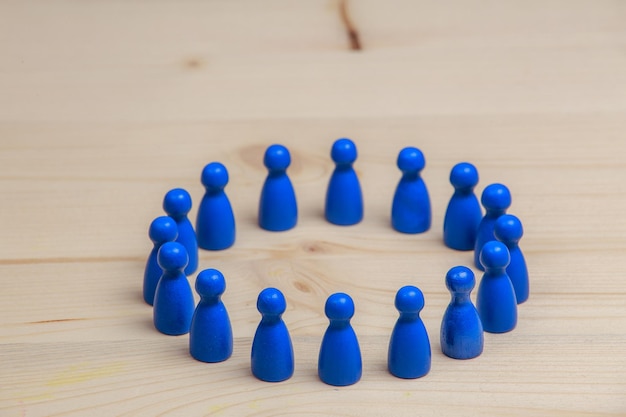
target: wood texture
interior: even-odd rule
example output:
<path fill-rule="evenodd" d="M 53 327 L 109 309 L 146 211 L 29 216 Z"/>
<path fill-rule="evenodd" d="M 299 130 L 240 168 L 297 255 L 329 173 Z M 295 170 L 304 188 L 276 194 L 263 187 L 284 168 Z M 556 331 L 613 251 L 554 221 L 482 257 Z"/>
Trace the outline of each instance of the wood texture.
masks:
<path fill-rule="evenodd" d="M 573 416 L 626 415 L 626 196 L 626 3 L 609 1 L 362 1 L 347 3 L 348 29 L 337 1 L 165 1 L 5 2 L 0 6 L 0 181 L 2 193 L 0 256 L 0 416 L 226 416 L 331 415 L 354 416 Z M 234 248 L 218 253 L 201 252 L 200 267 L 218 267 L 228 279 L 224 300 L 232 319 L 235 342 L 234 356 L 223 364 L 203 364 L 190 359 L 186 337 L 166 337 L 153 330 L 150 308 L 141 301 L 142 269 L 151 246 L 146 227 L 161 211 L 162 196 L 172 187 L 186 187 L 194 199 L 193 219 L 203 191 L 198 179 L 203 165 L 215 159 L 225 163 L 232 177 L 227 189 L 236 214 L 238 233 Z M 474 162 L 480 170 L 479 193 L 490 182 L 504 182 L 513 192 L 512 212 L 524 221 L 525 233 L 522 243 L 531 275 L 531 299 L 519 308 L 519 325 L 511 334 L 486 335 L 484 355 L 469 361 L 455 361 L 441 355 L 438 326 L 449 299 L 443 279 L 450 266 L 471 263 L 471 253 L 449 251 L 442 245 L 442 220 L 452 189 L 448 182 L 449 169 L 462 159 Z M 297 367 L 293 378 L 279 385 L 256 381 L 248 370 L 251 341 L 257 322 L 256 295 L 264 286 L 278 286 L 288 298 L 285 320 L 294 340 Z M 364 375 L 357 385 L 338 389 L 322 384 L 316 376 L 317 351 L 327 322 L 322 311 L 326 297 L 337 290 L 352 294 L 357 310 L 353 323 L 363 349 Z M 433 352 L 432 370 L 425 378 L 408 381 L 396 379 L 386 372 L 386 348 L 397 313 L 392 305 L 396 289 L 405 284 L 419 285 L 426 297 L 423 318 L 430 335 Z M 421 147 L 428 161 L 424 174 L 433 204 L 433 227 L 427 234 L 409 236 L 393 232 L 389 225 L 391 198 L 400 175 L 394 163 L 399 149 L 409 145 Z M 283 142 L 292 152 L 291 174 L 301 212 L 297 228 L 284 233 L 263 232 L 256 225 L 258 198 L 265 173 L 261 159 L 266 145 Z M 334 138 L 351 136 L 360 150 L 356 166 L 364 188 L 365 220 L 354 227 L 335 227 L 322 220 L 323 197 L 332 166 L 328 153 Z M 361 49 L 352 49 L 355 32 Z"/>

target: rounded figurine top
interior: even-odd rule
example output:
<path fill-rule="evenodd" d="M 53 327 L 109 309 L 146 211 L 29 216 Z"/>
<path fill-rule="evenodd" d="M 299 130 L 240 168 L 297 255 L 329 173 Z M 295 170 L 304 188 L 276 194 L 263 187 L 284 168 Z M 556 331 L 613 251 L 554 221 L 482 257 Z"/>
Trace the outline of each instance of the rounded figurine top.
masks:
<path fill-rule="evenodd" d="M 425 159 L 423 153 L 418 149 L 414 147 L 404 147 L 400 152 L 397 159 L 397 165 L 400 170 L 405 173 L 410 172 L 420 172 L 425 166 Z"/>
<path fill-rule="evenodd" d="M 167 216 L 161 216 L 154 219 L 150 225 L 149 230 L 149 237 L 154 244 L 174 241 L 177 237 L 178 233 L 178 228 L 175 221 L 171 217 Z"/>
<path fill-rule="evenodd" d="M 201 181 L 204 186 L 209 189 L 223 189 L 229 181 L 229 177 L 228 172 L 225 166 L 218 162 L 211 162 L 204 167 L 201 177 Z"/>
<path fill-rule="evenodd" d="M 455 165 L 452 169 L 450 175 L 450 182 L 455 188 L 460 189 L 472 188 L 476 186 L 479 180 L 478 172 L 475 166 L 470 163 L 464 162 Z"/>
<path fill-rule="evenodd" d="M 331 320 L 349 320 L 354 314 L 355 309 L 353 301 L 351 297 L 344 293 L 335 293 L 328 297 L 325 306 L 325 315 Z"/>
<path fill-rule="evenodd" d="M 165 271 L 171 271 L 182 270 L 187 264 L 189 259 L 188 254 L 184 246 L 177 242 L 165 242 L 160 248 L 157 254 L 157 261 L 160 267 Z"/>
<path fill-rule="evenodd" d="M 192 204 L 191 195 L 184 189 L 178 187 L 167 192 L 163 201 L 163 209 L 168 215 L 174 218 L 185 216 L 191 210 Z"/>
<path fill-rule="evenodd" d="M 487 186 L 484 190 L 481 196 L 481 203 L 487 210 L 494 211 L 505 211 L 511 204 L 511 195 L 509 190 L 504 184 L 495 183 Z"/>
<path fill-rule="evenodd" d="M 398 311 L 402 313 L 418 313 L 423 309 L 424 305 L 424 297 L 422 291 L 418 288 L 414 286 L 404 286 L 397 291 L 395 299 L 395 306 Z"/>
<path fill-rule="evenodd" d="M 517 243 L 523 235 L 523 229 L 521 221 L 516 216 L 508 214 L 506 214 L 499 217 L 494 226 L 494 234 L 497 239 L 504 243 Z"/>
<path fill-rule="evenodd" d="M 264 164 L 267 169 L 272 170 L 286 170 L 289 166 L 291 162 L 290 154 L 288 150 L 285 146 L 279 144 L 275 144 L 268 147 L 265 153 L 264 158 Z"/>
<path fill-rule="evenodd" d="M 331 152 L 331 157 L 333 161 L 337 164 L 350 164 L 354 162 L 357 158 L 357 150 L 355 145 L 351 139 L 345 138 L 341 138 L 334 142 Z"/>
<path fill-rule="evenodd" d="M 494 240 L 486 243 L 483 247 L 480 253 L 480 261 L 485 269 L 504 269 L 510 263 L 510 254 L 508 249 L 504 243 Z"/>
<path fill-rule="evenodd" d="M 468 293 L 474 288 L 475 284 L 475 277 L 473 272 L 468 268 L 464 266 L 456 266 L 451 268 L 446 275 L 446 286 L 450 292 L 459 293 Z"/>
<path fill-rule="evenodd" d="M 282 292 L 275 288 L 265 288 L 259 295 L 257 301 L 257 308 L 260 313 L 264 315 L 270 315 L 274 316 L 283 314 L 286 309 L 286 301 Z"/>
<path fill-rule="evenodd" d="M 195 286 L 197 293 L 203 298 L 212 298 L 221 296 L 224 292 L 226 288 L 226 283 L 223 274 L 219 271 L 215 269 L 206 269 L 197 274 Z"/>

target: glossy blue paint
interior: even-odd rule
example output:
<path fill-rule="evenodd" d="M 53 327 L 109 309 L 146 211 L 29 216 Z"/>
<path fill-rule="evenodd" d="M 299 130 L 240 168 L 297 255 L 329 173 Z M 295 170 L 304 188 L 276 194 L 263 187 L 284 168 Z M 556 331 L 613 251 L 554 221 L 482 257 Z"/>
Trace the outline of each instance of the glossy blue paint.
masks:
<path fill-rule="evenodd" d="M 402 176 L 396 188 L 392 203 L 391 218 L 392 227 L 397 231 L 410 234 L 422 233 L 430 229 L 431 225 L 431 204 L 427 188 L 421 176 L 421 172 L 425 166 L 425 159 L 422 152 L 418 149 L 414 147 L 406 147 L 400 151 L 397 160 L 397 166 L 402 172 Z"/>
<path fill-rule="evenodd" d="M 342 293 L 335 293 L 328 298 L 325 307 L 325 314 L 329 319 L 330 323 L 323 337 L 320 350 L 318 364 L 318 376 L 324 383 L 335 386 L 345 386 L 354 384 L 360 380 L 362 373 L 362 361 L 360 349 L 357 337 L 349 321 L 354 314 L 354 303 L 349 295 Z"/>
<path fill-rule="evenodd" d="M 485 271 L 479 285 L 477 297 L 477 307 L 482 323 L 484 331 L 492 333 L 504 333 L 514 329 L 517 322 L 517 303 L 514 289 L 505 269 L 510 261 L 509 251 L 504 243 L 495 240 L 486 243 L 481 251 L 480 260 L 484 267 Z"/>
<path fill-rule="evenodd" d="M 352 165 L 355 161 L 357 157 L 357 150 L 355 144 L 349 139 L 343 138 L 338 140 L 332 145 L 331 156 L 336 165 L 328 185 L 325 203 L 325 218 L 331 223 L 344 226 L 357 224 L 363 219 L 363 199 L 359 180 L 355 171 Z"/>
<path fill-rule="evenodd" d="M 413 286 L 406 286 L 399 289 L 395 298 L 395 306 L 400 314 L 391 334 L 388 352 L 388 369 L 391 374 L 400 378 L 412 379 L 422 377 L 430 371 L 431 365 L 431 348 L 427 331 L 419 315 L 424 306 L 424 298 L 420 289 Z"/>
<path fill-rule="evenodd" d="M 294 373 L 294 354 L 291 339 L 287 328 L 281 317 L 286 308 L 286 301 L 282 293 L 277 288 L 266 288 L 259 295 L 257 301 L 257 308 L 262 317 L 254 336 L 251 352 L 251 371 L 258 379 L 269 382 L 279 382 L 289 379 Z"/>
<path fill-rule="evenodd" d="M 163 208 L 167 215 L 175 220 L 178 228 L 178 235 L 176 241 L 182 244 L 186 249 L 189 257 L 189 261 L 184 271 L 186 275 L 191 275 L 197 270 L 198 264 L 198 246 L 195 232 L 192 225 L 187 216 L 192 206 L 192 200 L 190 194 L 185 190 L 181 188 L 176 188 L 167 192 L 163 201 Z"/>
<path fill-rule="evenodd" d="M 484 340 L 483 329 L 480 317 L 470 298 L 470 294 L 475 285 L 475 277 L 473 272 L 465 266 L 457 266 L 450 269 L 446 275 L 446 286 L 451 295 L 451 300 L 443 316 L 440 332 L 440 344 L 443 352 L 446 356 L 456 359 L 470 359 L 478 356 L 483 352 Z"/>
<path fill-rule="evenodd" d="M 504 214 L 511 204 L 511 194 L 507 187 L 502 184 L 496 183 L 490 185 L 485 188 L 481 196 L 481 204 L 485 207 L 486 212 L 479 225 L 474 248 L 474 261 L 477 268 L 482 271 L 484 270 L 483 266 L 480 262 L 480 253 L 485 243 L 496 239 L 493 231 L 497 219 Z"/>
<path fill-rule="evenodd" d="M 178 229 L 175 220 L 168 216 L 160 216 L 153 220 L 149 228 L 149 237 L 153 243 L 153 247 L 147 259 L 144 275 L 143 288 L 143 296 L 146 304 L 153 305 L 157 285 L 163 273 L 163 269 L 159 266 L 157 258 L 158 251 L 163 244 L 167 242 L 175 241 L 178 234 Z"/>
<path fill-rule="evenodd" d="M 188 255 L 183 245 L 177 242 L 166 242 L 160 248 L 157 256 L 159 266 L 163 269 L 163 274 L 158 283 L 155 293 L 153 311 L 153 319 L 156 330 L 168 335 L 180 335 L 188 333 L 194 308 L 194 301 L 191 288 L 183 271 L 188 261 Z"/>
<path fill-rule="evenodd" d="M 511 259 L 509 264 L 506 269 L 507 274 L 510 278 L 515 291 L 516 299 L 518 304 L 525 302 L 529 296 L 529 280 L 527 267 L 524 255 L 519 246 L 519 242 L 523 235 L 523 229 L 521 221 L 514 215 L 504 214 L 496 222 L 494 229 L 494 234 L 497 239 L 505 244 L 509 251 Z"/>
<path fill-rule="evenodd" d="M 453 167 L 450 174 L 450 182 L 453 186 L 455 190 L 448 204 L 444 219 L 443 234 L 444 242 L 446 246 L 452 249 L 464 251 L 468 251 L 474 249 L 478 227 L 482 217 L 481 207 L 475 194 L 474 189 L 479 180 L 478 172 L 474 165 L 466 162 L 461 162 Z"/>
<path fill-rule="evenodd" d="M 213 363 L 224 361 L 231 356 L 233 349 L 233 338 L 231 325 L 228 313 L 221 299 L 226 287 L 224 276 L 220 271 L 213 269 L 202 270 L 197 276 L 195 286 L 197 292 L 200 296 L 200 300 L 193 314 L 190 330 L 189 347 L 191 356 L 200 361 Z"/>
<path fill-rule="evenodd" d="M 290 154 L 287 148 L 282 145 L 274 144 L 267 148 L 264 158 L 264 164 L 268 170 L 268 175 L 264 183 L 261 194 L 259 208 L 259 226 L 265 230 L 274 231 L 283 231 L 288 230 L 296 226 L 298 215 L 296 196 L 292 183 L 286 172 L 291 162 Z"/>
<path fill-rule="evenodd" d="M 225 166 L 218 162 L 212 162 L 205 166 L 202 172 L 201 181 L 205 188 L 205 192 L 199 208 L 196 223 L 196 231 L 199 248 L 209 250 L 221 250 L 226 249 L 233 245 L 235 241 L 235 220 L 232 208 L 224 189 L 228 182 L 229 178 L 228 172 Z"/>

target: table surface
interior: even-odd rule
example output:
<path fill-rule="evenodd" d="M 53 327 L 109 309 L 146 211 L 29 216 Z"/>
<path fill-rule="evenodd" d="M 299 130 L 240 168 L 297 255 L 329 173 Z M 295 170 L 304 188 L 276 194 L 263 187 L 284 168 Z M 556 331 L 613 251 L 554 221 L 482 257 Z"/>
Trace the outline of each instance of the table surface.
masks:
<path fill-rule="evenodd" d="M 0 8 L 0 180 L 2 191 L 0 261 L 3 289 L 0 293 L 0 416 L 88 415 L 163 416 L 225 415 L 466 416 L 557 416 L 626 415 L 626 3 L 611 1 L 360 1 L 347 4 L 345 15 L 336 1 L 181 1 L 6 2 Z M 237 242 L 230 250 L 200 253 L 200 267 L 221 269 L 228 281 L 224 300 L 235 332 L 233 358 L 218 364 L 202 364 L 188 356 L 188 336 L 167 337 L 153 329 L 151 308 L 141 300 L 144 262 L 152 246 L 146 234 L 150 221 L 160 214 L 163 194 L 173 187 L 185 187 L 193 196 L 192 223 L 203 192 L 199 177 L 205 163 L 221 160 L 231 172 L 227 189 L 237 220 Z M 474 360 L 456 361 L 441 354 L 438 329 L 449 298 L 443 279 L 450 266 L 471 264 L 472 252 L 449 251 L 442 243 L 442 220 L 452 188 L 447 180 L 451 166 L 467 159 L 480 169 L 479 194 L 489 182 L 507 183 L 514 197 L 511 211 L 524 221 L 523 248 L 530 272 L 531 298 L 519 307 L 518 328 L 507 334 L 485 334 L 484 354 Z M 338 389 L 321 383 L 317 375 L 317 354 L 327 322 L 322 310 L 327 295 L 340 290 L 351 294 L 357 306 L 353 324 L 362 348 L 364 371 L 360 383 Z M 255 306 L 258 292 L 269 285 L 282 289 L 289 305 L 284 317 L 293 340 L 297 367 L 292 379 L 276 384 L 257 381 L 250 373 L 250 347 L 259 316 Z M 398 380 L 386 371 L 387 345 L 397 314 L 393 304 L 395 290 L 408 283 L 422 288 L 427 302 L 422 314 L 432 345 L 432 370 L 417 380 Z M 401 235 L 390 228 L 390 204 L 400 174 L 394 162 L 401 147 L 412 145 L 422 149 L 428 162 L 423 172 L 434 210 L 431 230 L 421 235 Z M 281 233 L 264 232 L 257 226 L 258 197 L 266 174 L 261 157 L 270 143 L 284 143 L 292 153 L 291 177 L 298 197 L 300 216 L 296 229 Z M 365 218 L 353 227 L 332 226 L 322 218 L 325 191 L 333 165 L 328 155 L 333 140 L 351 136 L 360 150 L 356 168 L 364 190 Z"/>

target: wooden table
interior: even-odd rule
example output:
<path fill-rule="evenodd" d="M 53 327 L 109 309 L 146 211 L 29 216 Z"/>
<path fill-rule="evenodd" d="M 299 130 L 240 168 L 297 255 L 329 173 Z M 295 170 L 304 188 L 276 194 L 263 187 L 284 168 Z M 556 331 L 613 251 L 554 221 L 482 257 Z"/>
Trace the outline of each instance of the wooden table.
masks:
<path fill-rule="evenodd" d="M 334 1 L 183 1 L 6 2 L 0 6 L 0 179 L 2 190 L 0 265 L 3 285 L 0 294 L 0 416 L 193 416 L 197 415 L 496 416 L 557 416 L 626 415 L 626 5 L 611 1 L 360 1 L 349 4 L 343 17 Z M 228 282 L 223 299 L 230 314 L 235 338 L 233 358 L 218 364 L 203 364 L 188 356 L 188 336 L 166 337 L 153 329 L 151 308 L 140 298 L 144 265 L 151 246 L 146 233 L 150 221 L 161 213 L 163 193 L 176 186 L 188 189 L 194 200 L 191 221 L 204 191 L 198 179 L 205 163 L 221 160 L 230 170 L 229 194 L 238 223 L 236 246 L 223 252 L 201 252 L 200 267 L 221 269 Z M 472 253 L 447 250 L 442 243 L 442 220 L 452 188 L 447 180 L 451 166 L 462 160 L 472 161 L 480 170 L 479 194 L 488 183 L 505 182 L 514 194 L 511 211 L 523 220 L 526 233 L 521 243 L 531 272 L 531 299 L 519 307 L 518 328 L 504 335 L 485 334 L 485 353 L 471 361 L 450 360 L 441 353 L 438 330 L 449 298 L 443 279 L 450 266 L 471 264 Z M 339 290 L 352 294 L 357 308 L 353 323 L 363 351 L 364 373 L 359 384 L 336 389 L 319 381 L 316 370 L 320 340 L 328 323 L 322 311 L 327 295 Z M 293 379 L 277 384 L 260 382 L 249 374 L 250 346 L 259 317 L 255 305 L 258 292 L 269 285 L 282 289 L 289 303 L 284 317 L 293 339 L 297 366 Z M 397 380 L 386 371 L 387 343 L 398 313 L 392 305 L 396 289 L 409 283 L 422 288 L 427 302 L 422 314 L 432 345 L 432 370 L 418 380 Z M 410 145 L 422 148 L 428 163 L 423 173 L 433 206 L 433 229 L 422 235 L 403 235 L 390 229 L 390 204 L 399 173 L 394 163 L 399 149 Z M 289 170 L 301 208 L 298 227 L 285 233 L 265 232 L 256 225 L 259 193 L 266 173 L 261 160 L 266 146 L 278 142 L 290 147 L 293 163 Z M 328 154 L 333 140 L 350 136 L 360 149 L 356 166 L 364 190 L 365 218 L 358 226 L 340 227 L 325 223 L 322 211 L 326 185 L 333 167 Z"/>

